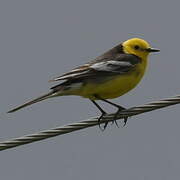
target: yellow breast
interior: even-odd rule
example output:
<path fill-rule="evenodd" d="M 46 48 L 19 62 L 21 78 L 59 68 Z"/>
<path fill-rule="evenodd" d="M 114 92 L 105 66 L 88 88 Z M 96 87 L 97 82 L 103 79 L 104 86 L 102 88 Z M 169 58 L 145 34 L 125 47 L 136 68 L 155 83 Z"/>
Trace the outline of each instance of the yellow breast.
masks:
<path fill-rule="evenodd" d="M 111 79 L 98 84 L 96 83 L 87 83 L 78 93 L 77 91 L 76 95 L 84 96 L 83 97 L 95 100 L 94 94 L 95 94 L 104 99 L 110 99 L 115 98 L 121 96 L 126 93 L 132 89 L 139 83 L 143 76 L 145 72 L 147 64 L 147 61 L 143 61 L 142 63 L 137 65 L 131 72 L 126 73 L 122 75 L 115 76 Z"/>

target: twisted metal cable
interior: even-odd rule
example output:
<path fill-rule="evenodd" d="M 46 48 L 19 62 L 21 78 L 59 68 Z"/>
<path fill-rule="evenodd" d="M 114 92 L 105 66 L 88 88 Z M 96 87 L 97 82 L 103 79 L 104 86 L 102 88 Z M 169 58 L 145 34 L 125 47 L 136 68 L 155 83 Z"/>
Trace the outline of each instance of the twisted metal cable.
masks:
<path fill-rule="evenodd" d="M 0 151 L 4 150 L 18 146 L 31 143 L 37 141 L 38 141 L 56 136 L 68 133 L 82 129 L 98 125 L 98 117 L 95 117 L 84 121 L 71 124 L 59 127 L 57 127 L 53 129 L 43 131 L 36 133 L 13 139 L 1 142 L 0 143 Z M 135 107 L 130 108 L 126 110 L 121 111 L 116 118 L 116 120 L 125 118 L 126 117 L 132 116 L 151 111 L 162 108 L 180 103 L 180 95 L 178 95 L 174 97 L 152 102 L 147 104 Z M 113 121 L 114 119 L 114 114 L 108 114 L 102 119 L 100 123 L 104 123 L 108 121 Z"/>

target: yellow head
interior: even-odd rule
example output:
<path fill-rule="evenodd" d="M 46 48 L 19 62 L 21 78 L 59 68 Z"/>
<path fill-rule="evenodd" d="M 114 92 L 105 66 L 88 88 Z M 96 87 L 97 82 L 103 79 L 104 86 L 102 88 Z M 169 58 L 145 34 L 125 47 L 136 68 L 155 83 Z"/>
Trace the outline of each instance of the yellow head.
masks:
<path fill-rule="evenodd" d="M 126 52 L 124 53 L 133 54 L 143 59 L 146 58 L 148 58 L 146 57 L 150 54 L 149 53 L 153 52 L 157 52 L 160 50 L 151 48 L 149 44 L 145 40 L 137 38 L 134 38 L 130 39 L 126 41 L 123 44 L 122 42 L 123 48 L 123 50 Z"/>

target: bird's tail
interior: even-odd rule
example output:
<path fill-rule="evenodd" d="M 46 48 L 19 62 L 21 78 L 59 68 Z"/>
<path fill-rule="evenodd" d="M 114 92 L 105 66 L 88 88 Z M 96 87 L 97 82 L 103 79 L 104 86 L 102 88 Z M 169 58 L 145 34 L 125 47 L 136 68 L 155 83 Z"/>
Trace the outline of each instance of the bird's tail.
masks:
<path fill-rule="evenodd" d="M 50 92 L 39 97 L 33 100 L 28 102 L 13 109 L 7 112 L 7 113 L 11 113 L 19 110 L 25 107 L 33 104 L 39 102 L 48 98 L 53 97 L 54 92 L 52 92 L 54 91 Z"/>

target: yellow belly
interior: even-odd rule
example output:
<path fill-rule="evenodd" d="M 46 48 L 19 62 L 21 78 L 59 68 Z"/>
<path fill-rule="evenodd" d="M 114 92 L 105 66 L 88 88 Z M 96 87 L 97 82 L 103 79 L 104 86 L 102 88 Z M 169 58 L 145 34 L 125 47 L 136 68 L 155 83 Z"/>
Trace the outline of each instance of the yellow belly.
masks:
<path fill-rule="evenodd" d="M 102 83 L 88 83 L 72 94 L 81 96 L 85 98 L 89 98 L 90 99 L 95 100 L 97 99 L 93 96 L 95 95 L 99 95 L 98 96 L 104 99 L 110 99 L 115 98 L 121 96 L 126 93 L 132 89 L 139 83 L 143 76 L 146 68 L 146 62 L 145 64 L 141 64 L 139 65 L 132 71 L 123 75 L 114 76 L 112 79 L 105 81 Z"/>

